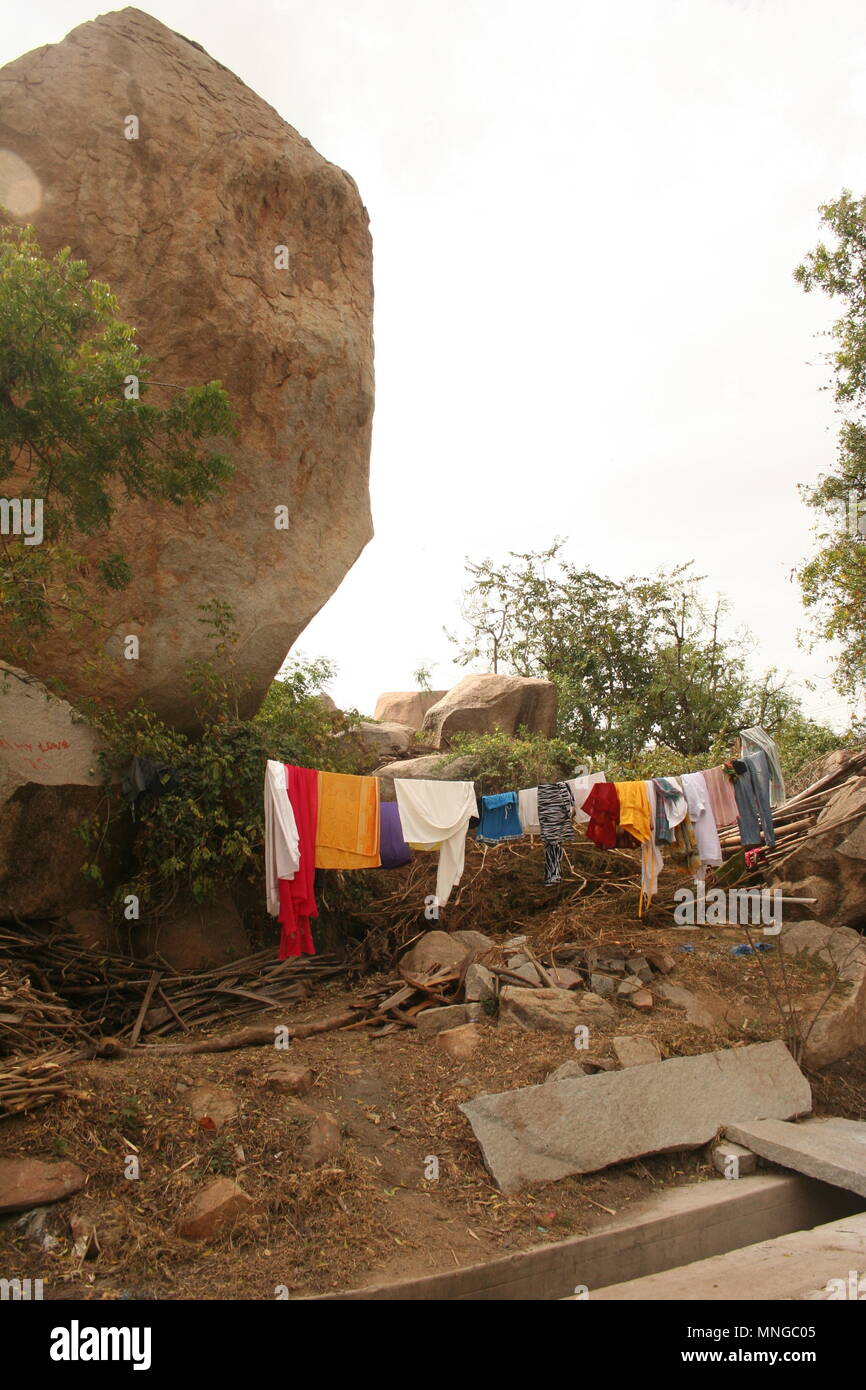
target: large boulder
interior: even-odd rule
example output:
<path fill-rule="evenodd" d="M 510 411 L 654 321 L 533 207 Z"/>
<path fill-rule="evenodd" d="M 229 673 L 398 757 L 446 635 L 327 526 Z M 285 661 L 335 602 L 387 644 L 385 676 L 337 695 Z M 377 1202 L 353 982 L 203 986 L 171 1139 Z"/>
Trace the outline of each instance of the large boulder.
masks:
<path fill-rule="evenodd" d="M 373 717 L 379 721 L 397 723 L 407 725 L 416 731 L 420 729 L 427 711 L 447 694 L 447 690 L 431 691 L 387 692 L 378 697 Z"/>
<path fill-rule="evenodd" d="M 213 639 L 201 622 L 199 606 L 213 599 L 230 603 L 242 638 L 237 661 L 250 683 L 243 713 L 254 712 L 292 644 L 339 584 L 372 535 L 368 483 L 373 387 L 371 242 L 367 214 L 352 178 L 321 156 L 263 100 L 199 46 L 137 9 L 123 9 L 77 27 L 60 43 L 34 50 L 0 70 L 0 203 L 3 217 L 34 225 L 47 255 L 67 246 L 113 289 L 143 351 L 157 360 L 156 378 L 173 386 L 222 381 L 239 418 L 234 478 L 216 502 L 196 509 L 121 497 L 110 534 L 80 545 L 90 557 L 121 550 L 134 568 L 131 586 L 104 599 L 109 632 L 100 669 L 94 669 L 87 640 L 61 629 L 41 642 L 31 667 L 38 674 L 61 678 L 67 694 L 100 696 L 125 709 L 142 696 L 167 720 L 184 729 L 196 723 L 185 672 L 188 663 L 213 657 Z M 140 659 L 124 660 L 122 639 L 130 633 L 140 637 Z M 147 397 L 168 404 L 172 388 L 155 384 Z M 288 507 L 288 530 L 274 524 L 278 507 Z M 140 122 L 137 138 L 123 138 L 132 115 Z M 278 268 L 278 246 L 288 248 L 288 269 Z M 0 655 L 12 650 L 0 632 Z"/>
<path fill-rule="evenodd" d="M 804 1064 L 818 1068 L 828 1065 L 866 1045 L 866 942 L 859 932 L 843 927 L 831 928 L 818 921 L 804 921 L 783 926 L 780 940 L 783 953 L 796 957 L 812 957 L 827 977 L 826 983 L 796 1008 L 796 1029 L 802 1042 Z"/>
<path fill-rule="evenodd" d="M 421 731 L 436 748 L 448 748 L 455 733 L 483 734 L 499 730 L 513 736 L 522 725 L 531 733 L 552 737 L 556 729 L 557 693 L 555 684 L 546 680 L 497 674 L 467 676 L 426 712 Z"/>
<path fill-rule="evenodd" d="M 427 780 L 470 781 L 477 775 L 479 768 L 478 760 L 467 755 L 449 758 L 440 753 L 392 762 L 377 768 L 375 773 L 380 780 L 380 795 L 383 800 L 395 800 L 394 779 L 406 778 Z"/>
<path fill-rule="evenodd" d="M 47 918 L 64 911 L 87 906 L 93 900 L 94 888 L 80 870 L 93 853 L 76 832 L 95 812 L 104 795 L 99 763 L 99 744 L 93 731 L 67 702 L 52 695 L 40 681 L 21 670 L 0 662 L 0 918 Z"/>
<path fill-rule="evenodd" d="M 770 876 L 773 886 L 781 889 L 786 896 L 816 898 L 810 909 L 816 918 L 830 925 L 857 928 L 866 927 L 866 776 L 855 776 L 834 792 L 821 812 L 812 831 Z"/>

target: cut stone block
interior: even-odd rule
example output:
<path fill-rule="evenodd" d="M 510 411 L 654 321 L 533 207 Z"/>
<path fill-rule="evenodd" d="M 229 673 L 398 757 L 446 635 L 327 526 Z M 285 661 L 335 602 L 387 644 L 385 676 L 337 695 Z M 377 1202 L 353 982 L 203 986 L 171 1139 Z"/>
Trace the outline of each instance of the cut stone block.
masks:
<path fill-rule="evenodd" d="M 443 1049 L 452 1060 L 462 1062 L 468 1060 L 477 1046 L 481 1036 L 479 1029 L 475 1023 L 469 1023 L 456 1028 L 442 1031 L 436 1037 L 436 1044 Z"/>
<path fill-rule="evenodd" d="M 778 1118 L 765 1119 L 726 1125 L 726 1132 L 729 1137 L 765 1159 L 830 1184 L 845 1188 L 866 1198 L 866 1123 L 813 1119 L 794 1125 Z"/>
<path fill-rule="evenodd" d="M 417 1025 L 419 1034 L 429 1037 L 448 1029 L 463 1025 L 471 1021 L 468 1005 L 449 1005 L 427 1009 L 417 1016 Z"/>
<path fill-rule="evenodd" d="M 583 1025 L 591 1027 L 608 1023 L 617 1016 L 614 1008 L 598 996 L 590 992 L 567 991 L 556 988 L 525 989 L 506 985 L 500 992 L 500 1022 L 513 1022 L 528 1031 L 573 1033 L 576 1026 Z"/>
<path fill-rule="evenodd" d="M 720 1129 L 766 1117 L 785 1119 L 808 1112 L 812 1106 L 810 1086 L 781 1040 L 582 1077 L 555 1081 L 496 1094 L 483 1094 L 460 1106 L 469 1119 L 488 1169 L 503 1192 L 515 1192 L 525 1185 L 551 1181 L 577 1173 L 593 1172 L 643 1155 L 701 1146 L 710 1142 Z"/>
<path fill-rule="evenodd" d="M 757 1156 L 748 1149 L 730 1141 L 726 1141 L 714 1147 L 712 1157 L 714 1166 L 721 1176 L 730 1180 L 738 1179 L 755 1173 L 757 1169 Z"/>

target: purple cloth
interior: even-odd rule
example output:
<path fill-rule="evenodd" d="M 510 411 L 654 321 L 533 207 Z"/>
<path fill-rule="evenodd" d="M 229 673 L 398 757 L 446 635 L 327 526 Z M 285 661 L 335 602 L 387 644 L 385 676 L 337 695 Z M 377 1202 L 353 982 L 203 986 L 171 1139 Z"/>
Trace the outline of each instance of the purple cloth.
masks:
<path fill-rule="evenodd" d="M 412 852 L 404 838 L 397 802 L 380 802 L 380 859 L 382 868 L 397 868 L 412 861 Z"/>

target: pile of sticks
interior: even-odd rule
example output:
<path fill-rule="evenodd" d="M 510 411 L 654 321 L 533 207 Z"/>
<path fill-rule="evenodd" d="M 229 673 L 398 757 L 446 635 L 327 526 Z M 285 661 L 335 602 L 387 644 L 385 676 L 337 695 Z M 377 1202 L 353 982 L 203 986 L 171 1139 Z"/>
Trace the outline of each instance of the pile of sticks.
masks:
<path fill-rule="evenodd" d="M 276 961 L 272 948 L 209 971 L 181 973 L 159 958 L 142 962 L 84 946 L 72 932 L 60 931 L 47 935 L 22 927 L 0 929 L 0 968 L 14 966 L 16 973 L 27 978 L 40 999 L 53 1001 L 56 1019 L 73 1018 L 78 1038 L 95 1040 L 106 1033 L 136 1042 L 141 1034 L 161 1035 L 281 1006 L 307 997 L 307 984 L 345 973 L 346 967 L 331 955 Z"/>
<path fill-rule="evenodd" d="M 70 1007 L 59 1000 L 53 992 L 37 988 L 20 968 L 9 963 L 0 969 L 0 1055 L 37 1053 L 58 1045 L 69 1045 L 86 1040 L 88 1033 Z"/>
<path fill-rule="evenodd" d="M 12 1060 L 0 1060 L 0 1116 L 19 1114 L 73 1094 L 73 1089 L 67 1078 L 66 1067 L 70 1062 L 82 1059 L 83 1053 L 58 1050 L 43 1055 Z"/>

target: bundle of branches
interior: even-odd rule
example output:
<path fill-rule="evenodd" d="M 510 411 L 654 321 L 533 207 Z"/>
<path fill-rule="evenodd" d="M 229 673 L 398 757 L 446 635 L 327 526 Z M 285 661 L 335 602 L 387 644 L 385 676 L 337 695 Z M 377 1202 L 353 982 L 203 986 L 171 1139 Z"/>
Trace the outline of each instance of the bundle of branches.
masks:
<path fill-rule="evenodd" d="M 818 818 L 836 794 L 866 775 L 866 751 L 851 755 L 844 764 L 819 779 L 773 809 L 773 820 L 776 837 L 776 847 L 762 854 L 758 867 L 760 871 L 770 868 L 777 869 L 782 862 L 809 838 L 827 833 L 863 817 L 864 812 L 862 808 L 847 816 L 827 818 L 818 826 Z M 740 848 L 739 828 L 733 827 L 720 834 L 723 852 L 734 853 Z"/>
<path fill-rule="evenodd" d="M 37 988 L 19 967 L 8 962 L 0 971 L 0 1055 L 41 1052 L 49 1047 L 87 1041 L 89 1034 L 75 1013 L 52 992 Z"/>
<path fill-rule="evenodd" d="M 23 926 L 0 929 L 0 961 L 14 962 L 18 971 L 45 992 L 50 992 L 75 1010 L 80 1033 L 93 1040 L 106 1033 L 135 1041 L 142 1032 L 160 1034 L 277 1007 L 306 996 L 306 983 L 341 974 L 346 968 L 331 955 L 276 961 L 270 949 L 210 970 L 181 973 L 160 958 L 141 961 L 84 946 L 71 930 L 59 930 L 48 935 Z"/>
<path fill-rule="evenodd" d="M 72 1094 L 73 1090 L 66 1076 L 66 1067 L 72 1062 L 80 1059 L 83 1053 L 58 1050 L 40 1056 L 24 1058 L 13 1061 L 0 1061 L 0 1116 L 18 1114 L 44 1105 L 52 1101 Z"/>

